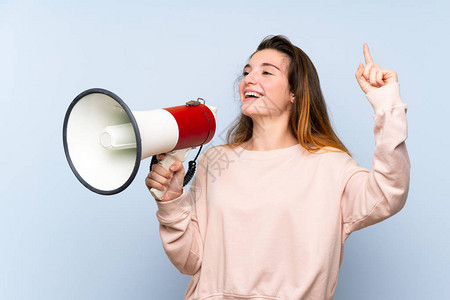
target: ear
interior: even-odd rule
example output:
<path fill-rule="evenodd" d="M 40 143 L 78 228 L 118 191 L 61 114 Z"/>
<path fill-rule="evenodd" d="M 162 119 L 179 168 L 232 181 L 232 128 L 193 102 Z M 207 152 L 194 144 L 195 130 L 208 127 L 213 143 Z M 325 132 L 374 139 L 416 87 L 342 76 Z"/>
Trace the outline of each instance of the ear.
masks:
<path fill-rule="evenodd" d="M 290 102 L 293 104 L 295 101 L 295 94 L 291 92 L 290 95 Z"/>

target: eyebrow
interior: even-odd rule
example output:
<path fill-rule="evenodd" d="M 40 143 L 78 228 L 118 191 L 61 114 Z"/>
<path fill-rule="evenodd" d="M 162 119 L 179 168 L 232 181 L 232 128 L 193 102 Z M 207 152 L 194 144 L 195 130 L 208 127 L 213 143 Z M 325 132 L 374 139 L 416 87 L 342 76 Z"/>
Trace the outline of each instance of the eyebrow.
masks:
<path fill-rule="evenodd" d="M 279 68 L 276 66 L 270 63 L 262 63 L 262 66 L 270 66 L 275 68 L 279 70 L 280 71 L 281 71 L 280 68 Z M 251 67 L 248 63 L 244 68 L 244 69 L 248 67 L 252 68 Z"/>

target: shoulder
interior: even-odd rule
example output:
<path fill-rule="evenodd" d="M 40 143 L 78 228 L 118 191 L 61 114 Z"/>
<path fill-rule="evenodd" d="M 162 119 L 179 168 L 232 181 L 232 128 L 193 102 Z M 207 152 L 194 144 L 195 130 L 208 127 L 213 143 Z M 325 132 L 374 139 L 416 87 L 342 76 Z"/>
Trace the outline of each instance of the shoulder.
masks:
<path fill-rule="evenodd" d="M 337 148 L 329 146 L 325 146 L 325 147 L 319 149 L 313 152 L 312 155 L 316 155 L 324 158 L 335 159 L 342 159 L 351 158 L 351 156 L 345 152 Z"/>
<path fill-rule="evenodd" d="M 205 151 L 201 157 L 201 159 L 210 164 L 219 159 L 223 159 L 228 157 L 233 154 L 236 150 L 236 148 L 226 144 L 222 145 L 212 146 L 205 150 Z"/>
<path fill-rule="evenodd" d="M 204 154 L 207 157 L 211 157 L 218 153 L 224 153 L 230 151 L 235 148 L 225 144 L 224 145 L 220 145 L 212 146 L 207 149 Z"/>
<path fill-rule="evenodd" d="M 325 177 L 330 178 L 339 185 L 353 174 L 358 171 L 363 170 L 358 164 L 349 154 L 339 149 L 332 147 L 325 147 L 317 151 L 313 154 L 309 154 L 309 158 L 317 160 L 313 165 L 316 166 L 321 174 Z"/>
<path fill-rule="evenodd" d="M 340 169 L 344 168 L 348 166 L 352 166 L 357 165 L 356 161 L 347 153 L 337 148 L 328 146 L 324 147 L 310 155 L 311 157 L 315 157 L 321 161 L 321 163 L 325 165 L 330 168 L 336 169 Z"/>

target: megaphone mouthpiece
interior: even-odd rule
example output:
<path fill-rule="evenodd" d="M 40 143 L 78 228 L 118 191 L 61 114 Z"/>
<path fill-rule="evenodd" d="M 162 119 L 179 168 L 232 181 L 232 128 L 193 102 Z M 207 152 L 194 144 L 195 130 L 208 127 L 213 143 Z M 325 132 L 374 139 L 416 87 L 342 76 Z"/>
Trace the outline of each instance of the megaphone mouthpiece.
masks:
<path fill-rule="evenodd" d="M 106 127 L 101 134 L 100 139 L 102 146 L 106 149 L 125 149 L 136 148 L 136 142 L 134 138 L 134 131 L 133 127 L 131 123 L 125 123 L 127 124 L 115 125 Z"/>

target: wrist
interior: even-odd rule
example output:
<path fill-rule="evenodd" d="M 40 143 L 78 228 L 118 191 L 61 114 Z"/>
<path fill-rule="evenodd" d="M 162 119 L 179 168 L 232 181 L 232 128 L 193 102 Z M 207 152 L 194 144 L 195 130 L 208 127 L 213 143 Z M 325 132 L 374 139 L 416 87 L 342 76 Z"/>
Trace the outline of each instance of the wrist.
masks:
<path fill-rule="evenodd" d="M 168 199 L 165 199 L 165 195 L 162 200 L 161 200 L 154 198 L 159 202 L 167 202 L 179 199 L 183 194 L 183 187 L 179 193 L 178 193 L 170 191 L 166 192 L 166 194 L 169 194 Z"/>

